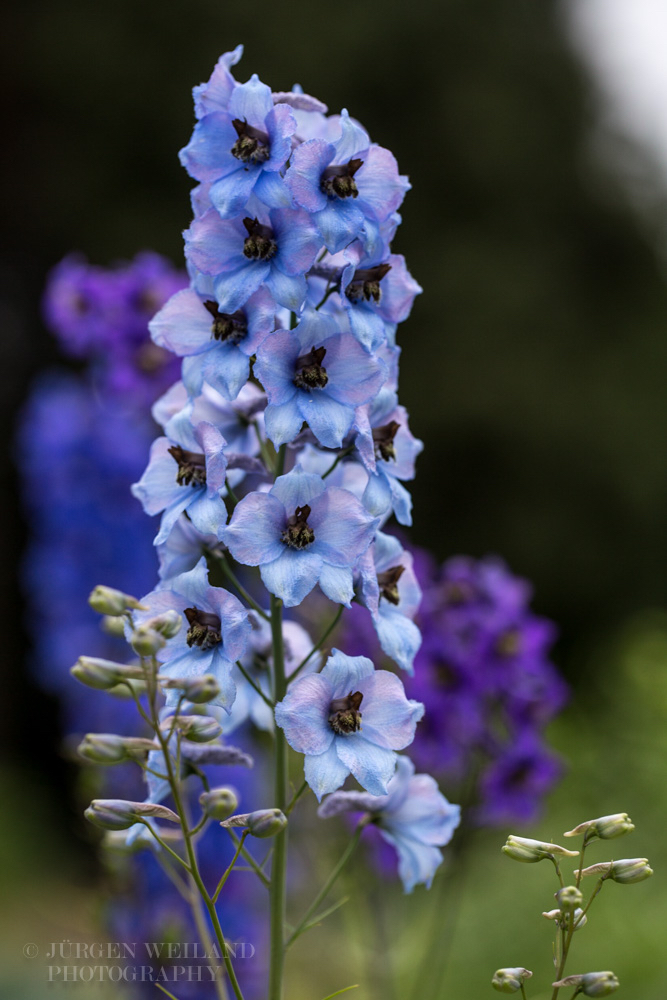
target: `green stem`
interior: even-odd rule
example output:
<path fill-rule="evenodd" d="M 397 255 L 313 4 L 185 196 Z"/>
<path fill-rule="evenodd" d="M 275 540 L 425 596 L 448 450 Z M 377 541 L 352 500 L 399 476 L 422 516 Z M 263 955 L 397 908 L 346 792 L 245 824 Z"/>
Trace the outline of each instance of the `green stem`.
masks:
<path fill-rule="evenodd" d="M 154 695 L 150 698 L 154 730 L 160 743 L 168 774 L 172 794 L 183 832 L 191 876 L 207 909 L 215 931 L 216 938 L 227 972 L 231 985 L 237 1000 L 244 1000 L 243 995 L 234 970 L 215 906 L 203 882 L 199 869 L 192 839 L 189 829 L 190 821 L 181 796 L 180 783 L 175 774 L 170 752 L 167 742 L 160 727 Z M 154 668 L 157 672 L 157 663 Z"/>
<path fill-rule="evenodd" d="M 268 1000 L 282 1000 L 285 948 L 286 884 L 287 850 L 287 826 L 275 837 L 271 876 L 270 899 L 271 928 L 270 935 L 270 964 Z M 282 621 L 282 601 L 271 594 L 271 621 L 273 648 L 274 694 L 276 702 L 281 701 L 286 691 Z M 284 812 L 288 806 L 287 757 L 287 745 L 282 729 L 275 727 L 275 806 Z M 278 464 L 284 463 L 284 446 L 279 451 Z"/>
<path fill-rule="evenodd" d="M 521 982 L 520 987 L 523 1000 L 527 1000 L 524 986 L 523 982 Z"/>
<path fill-rule="evenodd" d="M 314 654 L 322 648 L 326 640 L 338 624 L 343 611 L 343 605 L 340 605 L 334 618 L 318 641 L 313 647 L 309 653 L 292 673 L 287 682 L 291 683 L 299 674 L 307 664 Z"/>
<path fill-rule="evenodd" d="M 335 469 L 342 459 L 352 452 L 354 448 L 350 447 L 340 452 L 334 461 L 331 465 L 322 476 L 322 479 L 326 479 Z"/>
<path fill-rule="evenodd" d="M 238 844 L 237 849 L 228 867 L 222 876 L 214 892 L 210 898 L 214 904 L 217 900 L 221 891 L 225 884 L 235 865 L 243 846 L 245 840 L 249 833 L 249 830 L 244 830 Z"/>
<path fill-rule="evenodd" d="M 270 887 L 271 883 L 270 879 L 263 870 L 261 866 L 243 844 L 240 851 L 241 855 L 248 863 L 251 868 L 262 882 L 267 889 Z M 232 829 L 228 827 L 228 832 L 235 845 L 239 846 L 239 839 Z"/>
<path fill-rule="evenodd" d="M 301 786 L 293 796 L 289 804 L 285 810 L 285 815 L 289 816 L 292 811 L 300 798 L 304 793 L 308 786 L 306 781 L 304 780 Z"/>
<path fill-rule="evenodd" d="M 593 901 L 600 891 L 605 880 L 603 876 L 598 881 L 594 890 L 588 902 L 576 922 L 573 923 L 573 929 L 576 929 L 586 915 Z"/>
<path fill-rule="evenodd" d="M 252 678 L 243 666 L 241 662 L 237 659 L 236 665 L 246 680 L 267 705 L 267 706 L 273 710 L 274 706 L 273 702 L 267 697 L 256 682 Z"/>
<path fill-rule="evenodd" d="M 287 947 L 291 946 L 304 930 L 306 925 L 321 903 L 335 883 L 357 845 L 368 820 L 361 819 L 344 852 L 322 888 L 306 911 L 302 918 L 287 941 Z"/>
<path fill-rule="evenodd" d="M 266 613 L 251 596 L 239 581 L 231 568 L 227 559 L 225 556 L 207 549 L 206 553 L 208 557 L 216 560 L 222 570 L 230 582 L 252 609 L 265 620 L 269 622 L 269 617 Z"/>

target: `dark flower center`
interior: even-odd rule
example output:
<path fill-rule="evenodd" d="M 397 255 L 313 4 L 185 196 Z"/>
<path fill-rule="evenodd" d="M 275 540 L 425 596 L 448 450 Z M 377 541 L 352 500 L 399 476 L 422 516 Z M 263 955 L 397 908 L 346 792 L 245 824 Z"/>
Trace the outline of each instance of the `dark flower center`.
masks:
<path fill-rule="evenodd" d="M 400 428 L 400 424 L 396 421 L 392 420 L 388 424 L 374 429 L 372 433 L 376 456 L 385 461 L 396 460 L 396 453 L 394 441 L 397 432 Z"/>
<path fill-rule="evenodd" d="M 372 268 L 356 270 L 351 281 L 346 290 L 346 295 L 352 303 L 357 304 L 363 300 L 379 304 L 382 295 L 380 285 L 382 280 L 391 269 L 391 264 L 384 263 Z"/>
<path fill-rule="evenodd" d="M 211 300 L 207 300 L 203 304 L 212 317 L 211 332 L 213 339 L 224 342 L 229 341 L 235 345 L 239 344 L 245 337 L 247 333 L 247 320 L 243 311 L 239 310 L 232 314 L 223 313 L 219 311 L 217 303 Z"/>
<path fill-rule="evenodd" d="M 293 383 L 296 387 L 308 390 L 316 388 L 324 388 L 328 382 L 328 375 L 326 369 L 321 365 L 326 353 L 326 347 L 313 348 L 309 353 L 296 358 L 296 372 L 293 379 Z"/>
<path fill-rule="evenodd" d="M 314 532 L 307 522 L 311 509 L 309 505 L 306 505 L 296 508 L 295 513 L 288 521 L 287 527 L 282 531 L 281 536 L 283 543 L 292 548 L 299 550 L 305 549 L 314 542 L 315 538 Z"/>
<path fill-rule="evenodd" d="M 233 119 L 232 124 L 238 137 L 231 150 L 232 155 L 242 162 L 256 164 L 266 162 L 270 157 L 270 139 L 267 133 L 253 127 L 239 119 Z"/>
<path fill-rule="evenodd" d="M 449 605 L 462 605 L 472 601 L 475 596 L 474 588 L 466 581 L 462 580 L 460 581 L 449 581 L 444 584 L 443 589 L 443 595 L 445 603 Z"/>
<path fill-rule="evenodd" d="M 380 590 L 380 596 L 383 597 L 393 605 L 398 606 L 400 602 L 400 597 L 398 589 L 398 583 L 405 569 L 405 566 L 399 564 L 378 574 L 377 579 Z"/>
<path fill-rule="evenodd" d="M 521 634 L 518 629 L 513 628 L 500 635 L 496 641 L 495 648 L 499 656 L 506 658 L 516 656 L 521 650 Z"/>
<path fill-rule="evenodd" d="M 334 732 L 339 735 L 346 735 L 361 730 L 362 714 L 359 710 L 364 695 L 358 691 L 354 693 L 350 692 L 347 697 L 332 700 L 330 706 L 329 723 Z"/>
<path fill-rule="evenodd" d="M 179 485 L 190 485 L 194 487 L 198 487 L 206 484 L 206 460 L 204 455 L 188 451 L 175 444 L 168 449 L 169 453 L 177 463 L 178 469 L 176 480 Z"/>
<path fill-rule="evenodd" d="M 354 176 L 363 164 L 363 160 L 355 158 L 343 165 L 333 165 L 326 168 L 321 177 L 320 186 L 322 191 L 329 196 L 343 199 L 349 197 L 357 198 L 358 192 Z"/>
<path fill-rule="evenodd" d="M 246 257 L 255 260 L 270 260 L 275 254 L 278 248 L 273 236 L 273 230 L 268 226 L 263 225 L 255 218 L 243 218 L 243 223 L 249 235 L 244 242 L 243 252 Z"/>
<path fill-rule="evenodd" d="M 208 650 L 221 642 L 221 620 L 218 615 L 193 608 L 185 608 L 184 613 L 189 625 L 186 640 L 189 647 L 195 645 L 204 650 Z"/>

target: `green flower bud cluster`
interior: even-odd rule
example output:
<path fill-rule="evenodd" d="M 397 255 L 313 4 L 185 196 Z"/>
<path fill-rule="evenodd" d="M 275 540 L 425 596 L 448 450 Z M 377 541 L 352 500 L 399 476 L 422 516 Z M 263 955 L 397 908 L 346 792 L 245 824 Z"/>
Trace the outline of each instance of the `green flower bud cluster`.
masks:
<path fill-rule="evenodd" d="M 575 869 L 573 884 L 565 884 L 560 865 L 569 857 L 583 858 L 587 846 L 596 839 L 611 840 L 633 831 L 635 827 L 627 813 L 616 813 L 585 821 L 564 834 L 565 837 L 581 836 L 583 840 L 581 851 L 572 851 L 552 843 L 510 835 L 502 850 L 510 859 L 524 863 L 535 863 L 546 859 L 552 861 L 561 886 L 554 894 L 558 906 L 542 913 L 544 917 L 557 923 L 558 935 L 554 947 L 554 960 L 559 978 L 551 984 L 555 1000 L 561 987 L 574 987 L 574 996 L 581 994 L 591 997 L 604 997 L 615 991 L 619 985 L 618 979 L 612 971 L 594 972 L 564 976 L 564 970 L 574 932 L 585 926 L 591 905 L 606 880 L 626 885 L 643 881 L 653 874 L 646 857 L 606 861 Z M 526 1000 L 525 980 L 533 975 L 524 968 L 505 968 L 496 971 L 492 980 L 493 987 L 500 992 L 514 993 L 521 989 L 522 997 Z M 580 886 L 583 878 L 594 874 L 598 881 L 586 903 Z"/>

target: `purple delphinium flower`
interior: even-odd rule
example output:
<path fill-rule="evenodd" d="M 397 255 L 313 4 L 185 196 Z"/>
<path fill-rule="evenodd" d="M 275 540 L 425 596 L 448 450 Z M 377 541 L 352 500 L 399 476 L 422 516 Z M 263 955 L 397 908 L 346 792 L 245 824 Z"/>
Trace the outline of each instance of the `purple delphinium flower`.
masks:
<path fill-rule="evenodd" d="M 297 124 L 291 109 L 287 104 L 274 104 L 270 89 L 254 74 L 247 83 L 234 86 L 229 95 L 227 108 L 206 113 L 197 123 L 190 142 L 180 153 L 181 162 L 193 178 L 209 185 L 209 199 L 222 218 L 228 219 L 240 215 L 252 193 L 270 208 L 286 208 L 291 206 L 292 198 L 280 175 L 291 153 L 292 140 Z"/>
<path fill-rule="evenodd" d="M 399 874 L 406 892 L 410 893 L 420 882 L 430 888 L 433 877 L 443 858 L 440 848 L 449 843 L 460 821 L 460 807 L 450 803 L 439 790 L 436 781 L 427 774 L 415 774 L 414 764 L 409 758 L 399 755 L 395 775 L 388 782 L 386 795 L 374 796 L 366 793 L 338 791 L 327 797 L 318 809 L 318 815 L 324 819 L 348 811 L 365 813 L 371 822 L 377 826 L 382 837 L 396 849 L 399 861 Z"/>
<path fill-rule="evenodd" d="M 244 654 L 251 630 L 247 612 L 238 599 L 223 589 L 209 585 L 206 561 L 202 556 L 195 568 L 171 580 L 168 588 L 156 590 L 142 598 L 140 603 L 149 610 L 136 612 L 135 618 L 139 624 L 171 609 L 185 615 L 187 626 L 169 641 L 158 657 L 161 662 L 160 675 L 172 678 L 189 678 L 210 674 L 214 675 L 220 687 L 220 697 L 214 702 L 229 711 L 234 701 L 236 690 L 232 674 L 232 664 Z M 178 699 L 178 692 L 172 688 L 167 695 L 167 706 L 172 708 Z"/>
<path fill-rule="evenodd" d="M 269 591 L 282 599 L 287 607 L 297 606 L 317 583 L 329 599 L 348 606 L 353 596 L 353 567 L 370 544 L 379 521 L 371 517 L 356 498 L 347 491 L 327 486 L 320 476 L 303 473 L 297 466 L 291 473 L 278 477 L 270 492 L 250 492 L 236 507 L 230 523 L 221 533 L 221 539 L 238 562 L 259 567 L 263 582 Z"/>
<path fill-rule="evenodd" d="M 365 130 L 343 110 L 340 119 L 340 137 L 333 143 L 319 137 L 299 144 L 292 154 L 286 180 L 296 203 L 312 213 L 327 248 L 334 255 L 358 237 L 363 238 L 366 219 L 378 224 L 384 221 L 397 210 L 410 186 L 406 178 L 399 176 L 395 159 L 389 151 L 371 143 Z"/>
<path fill-rule="evenodd" d="M 363 351 L 351 335 L 341 330 L 339 321 L 311 310 L 306 312 L 293 331 L 279 330 L 265 340 L 254 368 L 255 373 L 267 392 L 268 404 L 265 414 L 266 433 L 277 447 L 296 438 L 305 420 L 317 439 L 326 447 L 339 448 L 355 420 L 355 409 L 375 397 L 387 376 L 387 368 L 383 361 Z"/>
<path fill-rule="evenodd" d="M 350 773 L 373 795 L 387 795 L 387 784 L 396 769 L 397 751 L 406 748 L 413 740 L 416 724 L 423 715 L 424 705 L 407 699 L 401 681 L 392 672 L 375 669 L 372 661 L 362 656 L 352 657 L 334 649 L 321 672 L 298 679 L 289 688 L 285 698 L 275 706 L 275 722 L 283 729 L 288 742 L 293 749 L 305 755 L 304 770 L 306 780 L 318 798 L 339 788 Z"/>
<path fill-rule="evenodd" d="M 238 45 L 234 50 L 224 53 L 218 60 L 208 81 L 193 88 L 194 109 L 196 118 L 200 119 L 209 113 L 228 109 L 230 97 L 234 89 L 238 84 L 230 71 L 241 59 L 244 51 L 243 45 Z"/>
<path fill-rule="evenodd" d="M 183 369 L 183 380 L 190 396 L 200 395 L 204 381 L 230 400 L 235 400 L 248 378 L 250 357 L 255 354 L 261 342 L 274 328 L 275 305 L 271 296 L 266 289 L 260 289 L 251 296 L 242 308 L 231 314 L 220 311 L 213 295 L 200 295 L 192 287 L 181 291 L 171 298 L 150 323 L 149 327 L 154 343 L 184 358 Z"/>
<path fill-rule="evenodd" d="M 266 285 L 278 304 L 297 312 L 306 298 L 306 274 L 321 248 L 321 238 L 308 213 L 302 210 L 285 209 L 259 213 L 241 218 L 223 220 L 215 210 L 210 210 L 194 221 L 185 235 L 186 256 L 198 271 L 212 279 L 219 310 L 231 315 L 242 307 L 261 286 Z"/>
<path fill-rule="evenodd" d="M 421 633 L 414 621 L 421 599 L 422 594 L 413 569 L 412 554 L 404 549 L 397 538 L 378 531 L 372 545 L 363 557 L 360 565 L 363 600 L 370 612 L 383 652 L 407 672 L 412 673 L 414 659 L 421 643 Z"/>
<path fill-rule="evenodd" d="M 225 440 L 214 425 L 203 422 L 194 427 L 183 422 L 178 426 L 182 433 L 172 438 L 159 437 L 152 444 L 149 463 L 140 480 L 132 486 L 132 494 L 141 501 L 146 513 L 152 515 L 163 512 L 159 531 L 155 539 L 156 546 L 166 540 L 180 514 L 186 510 L 195 527 L 203 534 L 215 533 L 220 522 L 225 516 L 225 508 L 221 495 L 224 487 L 227 462 L 224 452 Z"/>
<path fill-rule="evenodd" d="M 514 744 L 499 751 L 482 772 L 479 781 L 479 805 L 473 810 L 472 819 L 480 825 L 496 826 L 518 821 L 533 822 L 538 816 L 540 802 L 562 775 L 563 765 L 554 753 L 547 748 L 537 734 L 527 730 L 520 734 Z"/>

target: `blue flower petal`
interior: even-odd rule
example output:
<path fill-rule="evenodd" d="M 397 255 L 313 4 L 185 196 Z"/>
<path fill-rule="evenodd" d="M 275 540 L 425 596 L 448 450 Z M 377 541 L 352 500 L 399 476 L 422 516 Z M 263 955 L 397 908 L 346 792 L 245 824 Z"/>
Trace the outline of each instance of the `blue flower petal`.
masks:
<path fill-rule="evenodd" d="M 387 792 L 387 784 L 396 769 L 397 754 L 393 751 L 380 747 L 364 738 L 363 731 L 336 737 L 335 746 L 338 757 L 365 789 L 373 794 L 384 796 Z"/>
<path fill-rule="evenodd" d="M 305 757 L 304 766 L 305 779 L 320 802 L 323 795 L 336 790 L 342 785 L 349 773 L 349 768 L 344 765 L 337 754 L 334 742 L 329 749 L 320 755 L 309 755 Z"/>
<path fill-rule="evenodd" d="M 263 582 L 270 592 L 283 600 L 286 607 L 294 607 L 301 603 L 315 585 L 321 572 L 322 564 L 320 557 L 306 550 L 299 551 L 284 547 L 281 556 L 270 563 L 259 566 Z"/>

